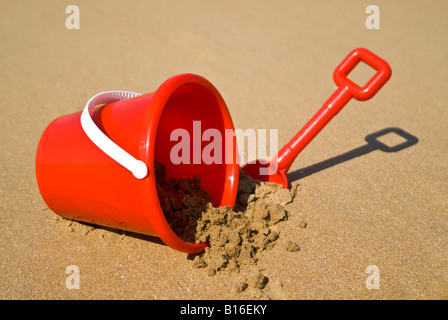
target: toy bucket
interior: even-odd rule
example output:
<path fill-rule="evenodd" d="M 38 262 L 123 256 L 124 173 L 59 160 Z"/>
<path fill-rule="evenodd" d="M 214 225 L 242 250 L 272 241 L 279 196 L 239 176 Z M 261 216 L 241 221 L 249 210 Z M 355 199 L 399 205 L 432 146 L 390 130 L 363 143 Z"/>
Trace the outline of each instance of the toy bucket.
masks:
<path fill-rule="evenodd" d="M 62 217 L 158 237 L 171 248 L 184 252 L 191 253 L 202 251 L 208 244 L 187 242 L 178 237 L 170 227 L 159 203 L 154 172 L 154 160 L 160 161 L 165 167 L 167 177 L 181 178 L 200 177 L 204 189 L 208 190 L 215 206 L 233 206 L 236 198 L 239 171 L 237 149 L 235 136 L 222 145 L 222 156 L 228 158 L 210 164 L 194 161 L 176 164 L 170 159 L 170 151 L 178 142 L 171 139 L 172 130 L 185 129 L 194 138 L 193 122 L 200 123 L 200 134 L 209 129 L 219 130 L 223 138 L 228 130 L 235 130 L 225 102 L 215 87 L 203 77 L 191 74 L 183 74 L 169 78 L 155 92 L 143 95 L 126 92 L 105 92 L 92 98 L 82 112 L 60 117 L 51 122 L 42 135 L 38 146 L 36 158 L 36 178 L 41 195 L 50 209 Z M 191 148 L 191 158 L 195 151 Z M 230 150 L 231 161 L 228 160 Z"/>

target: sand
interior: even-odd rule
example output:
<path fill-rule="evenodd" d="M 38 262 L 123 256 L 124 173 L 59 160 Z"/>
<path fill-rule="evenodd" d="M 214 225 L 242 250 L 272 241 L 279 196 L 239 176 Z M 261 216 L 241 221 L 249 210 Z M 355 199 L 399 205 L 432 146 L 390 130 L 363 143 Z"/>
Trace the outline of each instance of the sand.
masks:
<path fill-rule="evenodd" d="M 240 180 L 237 197 L 237 204 L 234 211 L 230 206 L 216 208 L 210 203 L 197 219 L 195 238 L 195 242 L 207 242 L 211 245 L 201 254 L 194 257 L 194 266 L 201 268 L 207 268 L 209 275 L 214 275 L 219 271 L 239 272 L 245 266 L 253 266 L 257 264 L 260 253 L 273 248 L 281 234 L 275 229 L 275 225 L 288 219 L 288 213 L 284 205 L 293 201 L 293 197 L 288 190 L 276 184 L 261 183 L 254 180 L 240 172 Z"/>
<path fill-rule="evenodd" d="M 260 252 L 274 248 L 281 234 L 273 228 L 278 223 L 287 219 L 288 213 L 285 206 L 293 201 L 297 190 L 290 190 L 274 183 L 261 182 L 253 179 L 240 170 L 237 196 L 234 208 L 227 206 L 218 207 L 214 205 L 212 199 L 198 177 L 180 179 L 167 177 L 165 166 L 156 160 L 154 165 L 158 198 L 167 221 L 172 230 L 183 240 L 188 242 L 207 243 L 208 247 L 202 252 L 189 255 L 194 260 L 192 266 L 196 268 L 206 269 L 209 276 L 213 276 L 218 272 L 226 271 L 234 273 L 238 273 L 247 266 L 256 266 Z M 256 271 L 256 280 L 254 285 L 255 289 L 263 289 L 268 281 L 267 277 Z M 289 251 L 295 252 L 300 250 L 299 246 L 290 240 L 285 248 Z M 243 291 L 246 285 L 236 284 L 239 292 Z M 302 221 L 301 225 L 305 227 L 306 223 Z"/>
<path fill-rule="evenodd" d="M 0 5 L 1 70 L 0 133 L 0 299 L 448 299 L 448 293 L 448 196 L 448 142 L 446 138 L 447 110 L 447 19 L 448 5 L 446 1 L 374 1 L 381 11 L 381 30 L 367 30 L 365 8 L 372 2 L 350 0 L 338 1 L 247 1 L 229 2 L 103 1 L 21 1 L 3 0 Z M 366 47 L 388 61 L 393 69 L 392 78 L 373 99 L 365 102 L 353 101 L 310 143 L 293 164 L 287 176 L 293 190 L 298 191 L 293 201 L 285 205 L 289 218 L 275 225 L 279 236 L 273 248 L 259 253 L 257 264 L 236 272 L 219 272 L 209 277 L 206 268 L 193 268 L 194 258 L 170 248 L 157 238 L 69 221 L 58 217 L 48 209 L 39 193 L 34 172 L 35 151 L 43 130 L 55 118 L 81 110 L 87 100 L 96 93 L 107 90 L 126 90 L 145 93 L 153 91 L 170 76 L 187 72 L 199 74 L 213 83 L 225 99 L 236 128 L 278 129 L 279 146 L 283 145 L 303 126 L 335 89 L 331 74 L 341 60 L 355 47 Z M 363 149 L 366 137 L 393 126 L 418 139 L 396 152 Z M 80 30 L 67 30 L 65 9 L 71 3 L 80 7 Z M 80 280 L 79 289 L 67 289 L 67 280 L 71 273 L 69 266 L 78 266 Z M 402 141 L 395 131 L 382 138 L 392 144 Z M 370 285 L 375 274 L 380 281 L 377 288 Z M 291 251 L 291 242 L 301 249 Z M 361 71 L 360 79 L 369 74 Z"/>
<path fill-rule="evenodd" d="M 199 236 L 196 232 L 198 221 L 205 214 L 206 210 L 209 205 L 213 208 L 212 199 L 207 190 L 202 187 L 201 180 L 198 176 L 182 179 L 168 178 L 165 173 L 166 171 L 165 166 L 157 160 L 154 161 L 156 184 L 159 203 L 170 228 L 183 240 L 189 242 L 195 242 Z"/>

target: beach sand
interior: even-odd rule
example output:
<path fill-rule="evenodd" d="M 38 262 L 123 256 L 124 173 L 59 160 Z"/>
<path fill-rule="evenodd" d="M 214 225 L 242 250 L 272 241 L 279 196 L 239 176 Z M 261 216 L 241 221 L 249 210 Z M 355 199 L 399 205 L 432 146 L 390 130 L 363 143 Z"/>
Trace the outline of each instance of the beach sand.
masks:
<path fill-rule="evenodd" d="M 0 92 L 0 299 L 448 299 L 448 155 L 447 122 L 448 1 L 374 1 L 380 10 L 380 30 L 368 30 L 365 25 L 367 1 L 128 1 L 21 1 L 3 0 L 0 4 L 1 71 Z M 279 146 L 285 144 L 320 107 L 336 88 L 332 78 L 333 70 L 350 51 L 358 47 L 366 47 L 389 62 L 393 71 L 392 78 L 371 101 L 353 101 L 307 146 L 294 163 L 287 178 L 298 193 L 288 206 L 289 219 L 276 224 L 281 236 L 273 248 L 260 253 L 257 265 L 241 269 L 239 273 L 220 272 L 210 277 L 204 269 L 194 268 L 192 258 L 167 246 L 158 238 L 88 225 L 60 218 L 47 207 L 38 190 L 34 168 L 37 145 L 45 127 L 56 117 L 80 111 L 89 98 L 100 91 L 125 90 L 145 93 L 152 92 L 169 77 L 182 73 L 197 73 L 213 83 L 225 99 L 236 128 L 278 129 Z M 403 141 L 396 132 L 404 132 L 416 138 L 411 145 L 392 153 L 365 147 L 365 137 L 388 128 L 400 128 L 381 139 L 393 145 Z M 74 3 L 80 8 L 80 30 L 67 30 L 65 8 Z M 67 289 L 67 267 L 74 265 L 79 269 L 79 289 Z M 366 79 L 370 71 L 364 70 L 357 76 Z M 290 250 L 292 240 L 301 250 Z M 242 282 L 250 283 L 243 291 Z"/>

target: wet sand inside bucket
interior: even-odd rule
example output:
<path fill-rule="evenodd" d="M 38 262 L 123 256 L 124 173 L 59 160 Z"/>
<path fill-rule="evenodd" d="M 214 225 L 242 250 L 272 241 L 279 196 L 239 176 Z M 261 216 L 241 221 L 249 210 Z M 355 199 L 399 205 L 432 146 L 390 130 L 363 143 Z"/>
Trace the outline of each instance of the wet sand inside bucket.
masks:
<path fill-rule="evenodd" d="M 245 175 L 241 169 L 236 203 L 233 211 L 231 207 L 214 207 L 207 191 L 202 189 L 200 178 L 178 179 L 166 178 L 164 165 L 156 161 L 155 165 L 157 189 L 161 206 L 167 220 L 174 232 L 184 241 L 195 242 L 207 242 L 211 245 L 202 253 L 194 255 L 193 266 L 197 268 L 206 268 L 209 275 L 213 275 L 217 272 L 222 270 L 237 271 L 243 266 L 257 264 L 257 254 L 263 251 L 274 247 L 280 235 L 278 231 L 274 230 L 274 225 L 289 218 L 285 206 L 292 201 L 295 196 L 295 191 L 286 189 L 279 185 L 256 181 Z"/>

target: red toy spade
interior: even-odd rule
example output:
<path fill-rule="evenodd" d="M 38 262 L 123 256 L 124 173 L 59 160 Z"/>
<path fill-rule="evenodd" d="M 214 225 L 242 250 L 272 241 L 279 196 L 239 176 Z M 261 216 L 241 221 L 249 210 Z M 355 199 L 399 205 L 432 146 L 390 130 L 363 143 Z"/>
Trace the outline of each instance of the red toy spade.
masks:
<path fill-rule="evenodd" d="M 336 90 L 317 112 L 308 122 L 277 154 L 271 161 L 259 160 L 246 164 L 242 169 L 246 174 L 257 180 L 280 184 L 287 188 L 288 186 L 286 175 L 295 159 L 298 155 L 309 143 L 350 100 L 352 98 L 362 101 L 372 98 L 389 79 L 391 75 L 391 69 L 388 63 L 368 50 L 363 48 L 359 48 L 352 51 L 339 65 L 335 70 L 333 76 L 335 83 L 339 86 Z M 357 65 L 361 60 L 378 71 L 362 88 L 346 77 Z"/>

